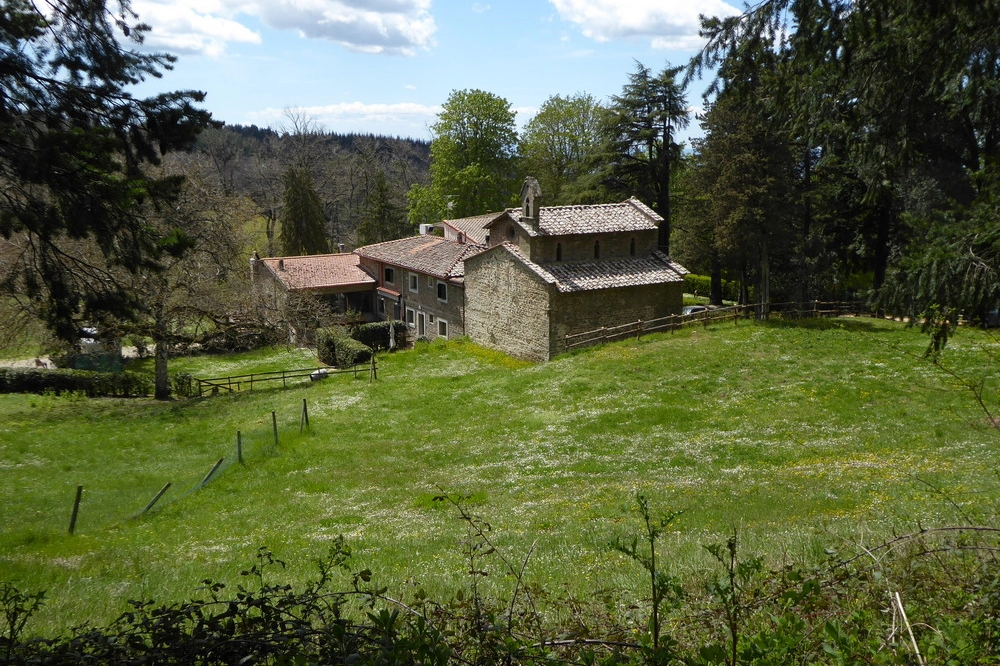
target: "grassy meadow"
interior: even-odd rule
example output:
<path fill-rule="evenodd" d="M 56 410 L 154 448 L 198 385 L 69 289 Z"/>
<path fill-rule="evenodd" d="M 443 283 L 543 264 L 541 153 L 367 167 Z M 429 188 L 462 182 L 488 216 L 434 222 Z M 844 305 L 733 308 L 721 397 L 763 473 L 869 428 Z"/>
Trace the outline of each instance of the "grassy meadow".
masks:
<path fill-rule="evenodd" d="M 608 547 L 613 537 L 640 532 L 634 498 L 641 491 L 656 512 L 683 511 L 661 543 L 664 561 L 676 574 L 697 574 L 711 565 L 704 548 L 738 530 L 745 548 L 774 563 L 819 559 L 826 550 L 850 554 L 891 534 L 930 526 L 993 521 L 996 510 L 1000 432 L 992 428 L 973 395 L 950 375 L 919 359 L 928 341 L 918 330 L 873 318 L 714 325 L 586 349 L 541 365 L 520 362 L 460 340 L 419 345 L 415 350 L 379 356 L 379 378 L 335 376 L 322 382 L 193 400 L 87 400 L 72 396 L 0 395 L 0 576 L 26 591 L 47 590 L 47 605 L 33 621 L 32 630 L 49 634 L 83 622 L 106 623 L 139 597 L 165 603 L 193 596 L 204 578 L 236 585 L 262 545 L 289 566 L 272 581 L 301 582 L 316 576 L 315 562 L 341 534 L 352 548 L 355 569 L 368 568 L 393 596 L 405 598 L 419 587 L 440 598 L 467 584 L 462 542 L 467 532 L 454 507 L 433 499 L 442 492 L 465 495 L 468 509 L 489 522 L 498 548 L 515 562 L 529 557 L 525 576 L 552 591 L 581 596 L 597 590 L 620 590 L 623 605 L 644 592 L 641 569 Z M 175 359 L 170 370 L 205 377 L 316 365 L 308 351 L 283 349 L 236 356 Z M 988 376 L 995 339 L 984 332 L 963 329 L 948 343 L 946 365 L 968 380 Z M 67 534 L 76 485 L 85 488 L 75 535 Z M 495 561 L 484 584 L 507 590 L 512 583 Z M 150 514 L 136 516 L 167 481 L 174 485 Z M 247 462 L 233 465 L 237 430 L 246 437 Z M 221 456 L 225 468 L 202 489 L 197 485 Z M 272 409 L 279 420 L 280 445 L 268 445 Z M 302 400 L 306 400 L 311 429 L 299 435 Z M 996 386 L 990 377 L 984 385 L 989 402 Z"/>

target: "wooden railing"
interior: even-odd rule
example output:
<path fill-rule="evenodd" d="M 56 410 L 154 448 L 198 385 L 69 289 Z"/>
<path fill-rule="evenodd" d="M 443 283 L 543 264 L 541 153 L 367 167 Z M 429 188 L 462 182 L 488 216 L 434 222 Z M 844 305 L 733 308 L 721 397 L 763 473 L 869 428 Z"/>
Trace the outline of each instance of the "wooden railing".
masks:
<path fill-rule="evenodd" d="M 356 378 L 359 373 L 368 373 L 371 379 L 375 378 L 376 369 L 374 357 L 370 362 L 346 368 L 334 368 L 330 367 L 275 371 L 206 379 L 192 378 L 197 385 L 197 395 L 202 398 L 204 394 L 215 395 L 222 391 L 231 392 L 238 392 L 242 390 L 253 390 L 254 386 L 269 382 L 281 381 L 283 387 L 288 385 L 288 381 L 300 381 L 307 378 L 314 381 L 323 379 L 331 375 L 353 373 Z"/>
<path fill-rule="evenodd" d="M 612 327 L 606 327 L 584 332 L 566 335 L 563 341 L 563 351 L 634 337 L 638 339 L 644 334 L 676 330 L 685 326 L 700 325 L 730 321 L 736 323 L 741 319 L 765 319 L 776 316 L 786 319 L 793 319 L 817 317 L 832 317 L 846 315 L 875 315 L 865 303 L 855 302 L 829 302 L 811 301 L 798 303 L 753 304 L 714 308 L 686 315 L 671 315 L 651 320 L 640 320 Z"/>

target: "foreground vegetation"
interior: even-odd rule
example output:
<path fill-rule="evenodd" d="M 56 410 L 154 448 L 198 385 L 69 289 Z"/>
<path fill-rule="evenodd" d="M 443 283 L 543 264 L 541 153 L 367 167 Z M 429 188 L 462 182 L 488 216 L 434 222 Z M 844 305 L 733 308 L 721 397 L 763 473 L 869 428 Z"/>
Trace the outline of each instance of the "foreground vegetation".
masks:
<path fill-rule="evenodd" d="M 794 564 L 802 570 L 851 557 L 894 536 L 933 527 L 995 524 L 996 432 L 972 392 L 957 385 L 955 377 L 919 359 L 927 341 L 918 331 L 878 320 L 841 320 L 710 327 L 586 350 L 543 365 L 525 365 L 462 341 L 418 345 L 416 351 L 379 356 L 379 381 L 342 375 L 296 388 L 169 402 L 42 396 L 0 396 L 4 480 L 0 496 L 0 573 L 25 593 L 46 590 L 47 600 L 27 625 L 28 632 L 52 636 L 86 620 L 104 625 L 127 609 L 130 598 L 165 603 L 208 596 L 203 579 L 236 584 L 263 545 L 288 564 L 266 579 L 303 588 L 334 543 L 352 548 L 351 567 L 397 598 L 412 601 L 418 590 L 443 603 L 470 586 L 468 570 L 483 570 L 474 591 L 486 600 L 509 599 L 516 579 L 554 634 L 585 626 L 584 634 L 633 629 L 644 635 L 651 593 L 641 560 L 644 529 L 635 494 L 645 497 L 654 517 L 680 511 L 657 540 L 659 569 L 691 594 L 709 580 L 726 581 L 727 542 L 736 534 L 747 577 L 776 587 L 786 579 L 762 574 Z M 314 364 L 307 352 L 288 350 L 275 354 L 176 360 L 175 369 L 203 377 Z M 973 380 L 989 372 L 990 335 L 963 329 L 947 347 L 944 361 L 958 376 Z M 937 567 L 934 576 L 965 571 L 948 593 L 955 609 L 996 598 L 974 554 L 964 561 Z M 272 410 L 282 431 L 280 446 L 251 448 L 245 466 L 232 465 L 199 490 L 193 490 L 220 456 L 231 456 L 237 429 L 253 442 L 270 431 Z M 882 641 L 888 588 L 864 587 L 872 601 L 845 582 L 838 593 L 857 600 L 858 621 Z M 929 558 L 880 558 L 877 548 L 857 580 L 872 581 L 872 563 L 903 568 L 891 580 L 916 595 Z M 663 633 L 695 634 L 718 620 L 665 606 Z M 86 487 L 75 536 L 66 534 L 75 488 Z M 148 515 L 132 518 L 168 480 L 176 487 Z M 469 548 L 485 533 L 497 553 L 471 563 Z M 309 404 L 310 430 L 298 434 L 303 399 Z M 736 580 L 705 598 L 721 603 Z M 352 588 L 347 572 L 330 589 Z M 841 574 L 822 573 L 824 591 Z M 639 551 L 611 547 L 627 545 L 638 534 Z M 444 494 L 465 497 L 456 503 L 434 500 Z M 515 563 L 513 576 L 496 554 Z M 994 382 L 983 384 L 987 406 Z"/>

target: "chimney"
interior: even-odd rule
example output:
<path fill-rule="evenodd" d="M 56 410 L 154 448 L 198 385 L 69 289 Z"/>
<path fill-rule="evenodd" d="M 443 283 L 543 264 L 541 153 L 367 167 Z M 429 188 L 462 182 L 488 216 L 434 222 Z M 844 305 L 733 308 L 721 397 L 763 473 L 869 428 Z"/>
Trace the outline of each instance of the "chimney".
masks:
<path fill-rule="evenodd" d="M 278 270 L 280 271 L 284 271 L 285 269 L 284 264 L 284 260 L 279 258 L 278 263 Z"/>
<path fill-rule="evenodd" d="M 338 252 L 340 253 L 344 253 L 345 249 L 345 244 L 343 243 L 338 243 L 337 248 L 338 246 Z"/>

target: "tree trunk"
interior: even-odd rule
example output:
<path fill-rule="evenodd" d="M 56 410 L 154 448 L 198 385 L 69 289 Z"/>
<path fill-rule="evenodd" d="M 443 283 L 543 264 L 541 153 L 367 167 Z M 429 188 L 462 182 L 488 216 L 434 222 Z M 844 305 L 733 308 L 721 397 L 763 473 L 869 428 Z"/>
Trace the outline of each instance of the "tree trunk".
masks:
<path fill-rule="evenodd" d="M 171 396 L 168 368 L 169 348 L 169 344 L 166 338 L 162 331 L 158 331 L 154 338 L 155 347 L 154 364 L 154 397 L 159 400 L 168 400 Z"/>
<path fill-rule="evenodd" d="M 710 266 L 710 277 L 711 281 L 710 296 L 710 305 L 722 306 L 723 302 L 722 266 L 717 252 L 713 251 L 711 255 Z"/>

